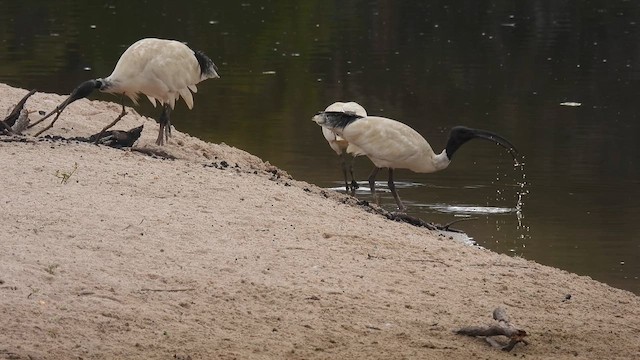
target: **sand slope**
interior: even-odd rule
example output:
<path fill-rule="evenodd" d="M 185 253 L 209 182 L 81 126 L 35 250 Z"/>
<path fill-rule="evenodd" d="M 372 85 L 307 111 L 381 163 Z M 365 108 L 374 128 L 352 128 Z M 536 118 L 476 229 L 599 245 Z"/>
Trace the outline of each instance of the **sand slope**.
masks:
<path fill-rule="evenodd" d="M 168 159 L 79 142 L 41 141 L 27 137 L 22 143 L 0 136 L 2 234 L 0 240 L 0 359 L 270 359 L 415 359 L 419 358 L 480 359 L 569 359 L 640 358 L 640 299 L 635 295 L 575 274 L 460 244 L 445 235 L 391 221 L 365 211 L 352 199 L 291 178 L 284 172 L 237 148 L 204 142 L 177 131 L 164 150 L 153 146 L 158 127 L 153 120 L 131 113 L 117 127 L 123 130 L 145 124 L 138 148 L 176 158 Z M 530 333 L 528 346 L 519 345 L 509 354 L 488 347 L 484 341 L 452 334 L 452 330 L 467 325 L 488 323 L 494 307 L 505 306 L 514 323 Z M 87 136 L 100 130 L 120 112 L 117 104 L 83 100 L 71 105 L 48 135 Z M 64 98 L 58 95 L 37 93 L 26 103 L 29 109 L 50 110 Z M 0 109 L 7 109 L 27 92 L 0 84 Z M 78 167 L 65 184 L 55 174 L 69 173 Z"/>

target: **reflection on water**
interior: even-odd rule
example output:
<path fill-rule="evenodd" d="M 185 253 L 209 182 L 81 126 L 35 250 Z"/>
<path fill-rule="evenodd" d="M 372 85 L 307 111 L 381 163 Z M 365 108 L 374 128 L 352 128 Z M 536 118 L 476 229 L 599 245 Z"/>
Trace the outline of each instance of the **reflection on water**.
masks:
<path fill-rule="evenodd" d="M 526 169 L 514 168 L 500 147 L 472 141 L 461 149 L 449 168 L 436 174 L 415 174 L 400 169 L 396 174 L 400 195 L 412 214 L 437 223 L 449 223 L 473 208 L 484 209 L 471 214 L 478 219 L 457 224 L 483 246 L 589 276 L 640 294 L 640 245 L 635 239 L 640 226 L 633 220 L 640 213 L 639 160 L 640 149 L 637 95 L 640 91 L 640 41 L 640 3 L 625 0 L 575 2 L 507 1 L 461 1 L 395 2 L 383 0 L 327 1 L 192 1 L 190 7 L 175 1 L 108 3 L 37 0 L 6 2 L 0 16 L 0 81 L 22 87 L 67 94 L 82 81 L 108 75 L 124 49 L 139 38 L 151 36 L 180 39 L 208 54 L 220 68 L 221 79 L 201 83 L 191 112 L 181 102 L 171 116 L 176 128 L 210 141 L 223 142 L 246 150 L 290 172 L 295 178 L 338 189 L 342 183 L 339 161 L 309 117 L 336 101 L 358 101 L 370 113 L 403 121 L 424 135 L 436 152 L 442 150 L 449 128 L 458 124 L 495 131 L 510 140 L 526 158 Z M 363 187 L 373 164 L 361 156 L 355 160 L 355 175 Z M 396 206 L 390 194 L 381 192 L 381 204 L 391 210 Z M 143 102 L 137 111 L 157 117 L 158 110 Z M 93 98 L 116 102 L 118 98 L 103 94 Z M 365 186 L 356 196 L 369 199 Z M 499 213 L 489 209 L 517 209 Z"/>
<path fill-rule="evenodd" d="M 440 204 L 416 204 L 416 206 L 421 206 L 445 213 L 450 213 L 469 216 L 476 214 L 500 214 L 515 213 L 517 208 L 494 207 L 488 206 L 466 205 L 462 204 L 458 205 Z"/>

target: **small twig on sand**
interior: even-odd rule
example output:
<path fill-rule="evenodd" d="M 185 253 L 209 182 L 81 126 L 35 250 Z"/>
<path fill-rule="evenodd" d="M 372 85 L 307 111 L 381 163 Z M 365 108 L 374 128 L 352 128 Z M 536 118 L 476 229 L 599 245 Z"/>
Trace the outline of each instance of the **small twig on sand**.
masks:
<path fill-rule="evenodd" d="M 498 324 L 492 324 L 488 326 L 473 326 L 465 327 L 455 331 L 456 334 L 472 336 L 484 337 L 489 344 L 504 351 L 511 351 L 517 343 L 521 342 L 528 346 L 528 342 L 523 338 L 527 336 L 526 331 L 514 327 L 510 322 L 505 310 L 501 308 L 496 308 L 493 313 L 494 320 L 498 321 Z M 501 343 L 492 337 L 495 336 L 506 336 L 510 341 L 506 344 Z"/>
<path fill-rule="evenodd" d="M 449 227 L 454 224 L 465 221 L 476 220 L 479 218 L 461 218 L 448 223 L 440 227 L 441 230 L 445 230 L 449 231 Z M 450 231 L 457 231 L 454 229 Z"/>
<path fill-rule="evenodd" d="M 56 115 L 54 119 L 50 124 L 35 134 L 34 136 L 37 137 L 46 131 L 52 128 L 54 124 L 57 120 L 62 112 L 60 111 L 55 111 L 42 118 L 30 125 L 29 125 L 28 129 L 38 124 L 51 115 L 51 114 L 56 113 Z"/>
<path fill-rule="evenodd" d="M 102 137 L 106 130 L 110 129 L 112 127 L 124 117 L 127 113 L 124 104 L 122 104 L 122 111 L 114 121 L 102 129 L 96 136 L 94 143 L 97 144 L 102 138 Z"/>
<path fill-rule="evenodd" d="M 407 259 L 404 261 L 409 262 L 424 262 L 437 263 L 447 266 L 445 267 L 449 267 L 452 266 L 448 264 L 443 261 L 439 260 L 431 259 Z"/>
<path fill-rule="evenodd" d="M 189 288 L 171 289 L 156 289 L 142 288 L 144 289 L 140 289 L 140 291 L 159 292 L 176 292 L 193 291 L 197 289 L 193 288 Z"/>

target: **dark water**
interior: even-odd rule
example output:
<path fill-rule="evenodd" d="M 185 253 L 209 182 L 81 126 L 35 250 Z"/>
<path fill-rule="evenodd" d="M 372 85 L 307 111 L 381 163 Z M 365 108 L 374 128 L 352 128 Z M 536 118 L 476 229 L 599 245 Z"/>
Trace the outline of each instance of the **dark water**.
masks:
<path fill-rule="evenodd" d="M 470 216 L 477 219 L 457 224 L 485 247 L 585 275 L 640 294 L 640 242 L 638 238 L 640 207 L 640 147 L 637 97 L 640 91 L 640 3 L 633 1 L 273 1 L 135 1 L 86 2 L 68 1 L 0 1 L 0 80 L 10 85 L 66 94 L 84 79 L 108 76 L 125 47 L 144 36 L 180 39 L 210 55 L 219 67 L 222 78 L 200 84 L 194 110 L 188 111 L 182 102 L 173 114 L 173 123 L 180 130 L 214 142 L 223 142 L 246 150 L 290 172 L 295 178 L 331 188 L 342 184 L 337 159 L 310 117 L 335 101 L 356 100 L 371 113 L 403 121 L 422 133 L 438 152 L 443 148 L 449 127 L 460 124 L 493 130 L 510 139 L 525 157 L 525 169 L 514 168 L 508 154 L 488 142 L 474 141 L 461 148 L 449 169 L 437 174 L 415 174 L 400 169 L 395 177 L 405 185 L 399 192 L 412 214 L 441 224 Z M 372 168 L 367 158 L 357 158 L 356 173 L 363 182 Z M 139 110 L 146 115 L 157 115 L 157 110 L 145 103 Z M 394 206 L 393 199 L 386 194 L 381 201 L 391 210 Z M 102 93 L 92 98 L 115 101 L 114 97 Z M 521 213 L 515 212 L 519 194 L 523 194 Z"/>

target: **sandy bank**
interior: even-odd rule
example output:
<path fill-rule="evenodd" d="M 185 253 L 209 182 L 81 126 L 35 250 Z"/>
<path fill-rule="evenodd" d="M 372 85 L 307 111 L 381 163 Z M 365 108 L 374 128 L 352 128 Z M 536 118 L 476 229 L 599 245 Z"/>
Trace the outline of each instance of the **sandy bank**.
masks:
<path fill-rule="evenodd" d="M 170 358 L 214 359 L 405 358 L 492 359 L 522 357 L 529 359 L 640 358 L 640 297 L 575 274 L 461 244 L 435 232 L 383 219 L 356 206 L 353 199 L 289 178 L 286 173 L 241 150 L 224 145 L 207 143 L 174 130 L 170 144 L 161 150 L 153 145 L 158 129 L 154 121 L 132 113 L 116 126 L 124 130 L 143 124 L 145 128 L 136 148 L 159 152 L 170 159 L 84 143 L 41 141 L 31 138 L 19 143 L 0 136 L 2 232 L 0 236 L 0 359 L 83 359 Z M 519 345 L 509 354 L 488 347 L 483 341 L 453 334 L 451 330 L 467 325 L 488 323 L 492 309 L 504 306 L 515 323 L 530 333 L 528 346 Z M 119 114 L 118 104 L 83 100 L 72 104 L 48 134 L 68 137 L 94 134 Z M 50 110 L 64 99 L 59 95 L 37 93 L 26 104 L 30 110 Z M 0 110 L 15 104 L 27 91 L 0 84 Z M 65 184 L 58 175 L 72 171 L 77 168 Z"/>

